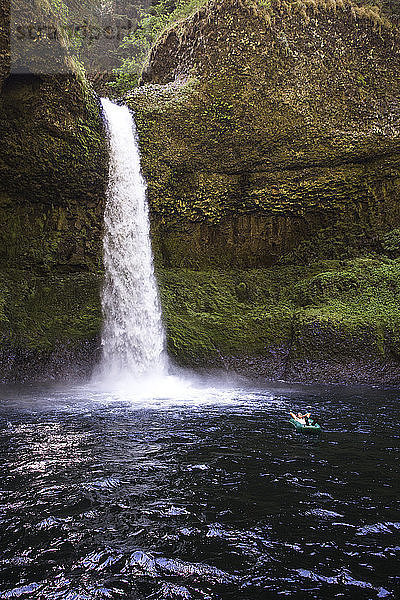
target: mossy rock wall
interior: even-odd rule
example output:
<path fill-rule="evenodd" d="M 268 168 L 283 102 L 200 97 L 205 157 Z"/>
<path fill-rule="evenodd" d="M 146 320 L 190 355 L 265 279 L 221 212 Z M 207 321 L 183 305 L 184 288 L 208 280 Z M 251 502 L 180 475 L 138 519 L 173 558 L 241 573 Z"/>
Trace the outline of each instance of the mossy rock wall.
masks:
<path fill-rule="evenodd" d="M 377 233 L 392 229 L 400 223 L 400 148 L 399 135 L 400 47 L 397 29 L 375 9 L 369 12 L 346 2 L 273 2 L 268 9 L 264 2 L 213 1 L 191 18 L 169 30 L 154 49 L 149 66 L 142 79 L 143 86 L 129 94 L 126 101 L 134 109 L 140 134 L 144 170 L 148 180 L 156 253 L 163 264 L 201 268 L 236 266 L 251 267 L 275 264 L 305 241 L 314 243 L 311 255 L 334 258 L 341 243 L 348 252 L 374 248 Z"/>
<path fill-rule="evenodd" d="M 0 129 L 2 133 L 2 145 L 0 157 L 1 186 L 0 191 L 0 216 L 2 224 L 0 235 L 0 261 L 12 261 L 15 265 L 83 267 L 97 266 L 101 248 L 101 234 L 107 166 L 107 151 L 104 131 L 97 102 L 94 98 L 87 99 L 80 83 L 73 77 L 11 76 L 4 82 L 0 97 Z"/>
<path fill-rule="evenodd" d="M 99 334 L 101 327 L 100 286 L 100 276 L 89 272 L 63 273 L 51 272 L 39 274 L 31 269 L 13 268 L 1 268 L 0 273 L 0 382 L 12 382 L 78 379 L 89 375 L 99 357 Z"/>
<path fill-rule="evenodd" d="M 134 111 L 140 135 L 143 165 L 148 182 L 154 247 L 170 355 L 187 366 L 214 366 L 264 378 L 306 381 L 369 383 L 400 383 L 400 366 L 398 350 L 398 234 L 400 219 L 399 39 L 396 27 L 378 9 L 345 2 L 264 2 L 217 0 L 165 33 L 153 52 L 140 86 L 125 98 Z"/>
<path fill-rule="evenodd" d="M 108 151 L 99 103 L 81 77 L 74 75 L 10 75 L 7 36 L 3 25 L 0 38 L 0 130 L 2 142 L 0 152 L 0 381 L 16 381 L 36 379 L 66 378 L 89 373 L 98 355 L 101 315 L 99 287 L 101 266 L 103 214 L 107 175 Z M 2 1 L 0 7 L 2 14 L 7 14 L 7 4 Z"/>
<path fill-rule="evenodd" d="M 320 261 L 308 266 L 276 266 L 260 269 L 195 271 L 188 269 L 162 269 L 158 274 L 170 355 L 181 364 L 191 367 L 217 368 L 239 372 L 252 378 L 310 382 L 361 383 L 400 383 L 400 302 L 400 267 L 398 259 L 377 257 L 335 261 Z"/>

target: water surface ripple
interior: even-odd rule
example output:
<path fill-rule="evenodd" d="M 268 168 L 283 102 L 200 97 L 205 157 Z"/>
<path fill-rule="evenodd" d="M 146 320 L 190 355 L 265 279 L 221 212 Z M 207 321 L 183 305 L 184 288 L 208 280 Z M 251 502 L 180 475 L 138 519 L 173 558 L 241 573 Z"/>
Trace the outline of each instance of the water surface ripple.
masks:
<path fill-rule="evenodd" d="M 65 600 L 153 599 L 164 600 L 261 600 L 282 597 L 305 599 L 343 598 L 347 599 L 399 598 L 400 527 L 397 465 L 399 449 L 398 394 L 395 390 L 373 390 L 299 387 L 270 390 L 205 390 L 203 401 L 136 403 L 81 391 L 3 388 L 0 415 L 1 464 L 0 521 L 2 538 L 0 599 Z M 289 429 L 287 410 L 308 408 L 321 415 L 325 434 L 319 438 L 308 438 Z"/>

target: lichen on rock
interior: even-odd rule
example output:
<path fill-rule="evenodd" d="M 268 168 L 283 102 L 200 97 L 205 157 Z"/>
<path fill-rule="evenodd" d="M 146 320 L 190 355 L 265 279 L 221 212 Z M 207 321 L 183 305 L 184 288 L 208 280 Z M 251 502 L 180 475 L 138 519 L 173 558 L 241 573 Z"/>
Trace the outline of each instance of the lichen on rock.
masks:
<path fill-rule="evenodd" d="M 143 165 L 148 182 L 154 246 L 159 272 L 167 272 L 160 282 L 169 335 L 170 351 L 183 362 L 215 363 L 256 375 L 304 380 L 365 381 L 400 381 L 395 332 L 400 323 L 392 286 L 388 292 L 387 262 L 400 221 L 400 71 L 399 33 L 394 23 L 376 7 L 361 6 L 349 1 L 291 1 L 214 0 L 191 17 L 167 30 L 154 48 L 139 87 L 125 96 L 135 115 L 140 135 Z M 377 274 L 374 286 L 370 282 L 372 270 Z M 254 289 L 267 290 L 263 299 Z M 396 261 L 389 268 L 397 274 Z M 258 281 L 250 286 L 248 277 Z"/>
<path fill-rule="evenodd" d="M 9 52 L 7 35 L 2 35 L 0 61 L 0 127 L 2 142 L 0 154 L 0 296 L 2 300 L 0 315 L 0 379 L 16 380 L 31 376 L 52 377 L 56 371 L 59 377 L 63 367 L 67 378 L 78 352 L 83 366 L 85 353 L 87 365 L 93 362 L 94 352 L 78 351 L 78 347 L 97 347 L 101 319 L 99 287 L 102 247 L 102 227 L 108 155 L 105 133 L 97 100 L 78 73 L 46 75 L 40 73 L 14 74 L 9 72 Z M 0 8 L 7 15 L 7 4 L 2 0 Z M 61 360 L 65 349 L 70 360 Z M 58 367 L 54 352 L 59 356 Z"/>
<path fill-rule="evenodd" d="M 274 263 L 303 240 L 312 239 L 331 224 L 358 246 L 360 226 L 368 248 L 377 230 L 389 230 L 399 223 L 399 74 L 400 43 L 397 30 L 374 9 L 371 13 L 348 2 L 272 2 L 269 8 L 252 1 L 225 0 L 212 2 L 193 16 L 167 31 L 152 52 L 150 64 L 142 79 L 143 85 L 127 96 L 127 102 L 135 111 L 141 138 L 144 170 L 148 180 L 156 246 L 160 246 L 167 262 L 191 261 L 199 266 L 237 264 L 252 266 Z M 348 228 L 351 223 L 356 226 L 353 236 Z"/>

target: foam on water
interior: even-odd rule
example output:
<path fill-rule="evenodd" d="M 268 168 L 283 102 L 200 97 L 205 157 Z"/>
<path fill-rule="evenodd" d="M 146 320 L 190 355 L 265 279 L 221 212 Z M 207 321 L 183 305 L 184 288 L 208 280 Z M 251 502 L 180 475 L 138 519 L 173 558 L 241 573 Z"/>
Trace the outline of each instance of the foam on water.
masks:
<path fill-rule="evenodd" d="M 188 373 L 183 372 L 178 375 L 165 375 L 161 377 L 144 377 L 140 378 L 128 377 L 98 381 L 82 387 L 74 389 L 74 395 L 84 395 L 89 402 L 110 407 L 122 404 L 133 409 L 160 409 L 179 408 L 194 409 L 213 406 L 228 407 L 251 405 L 253 401 L 259 401 L 260 396 L 258 391 L 255 395 L 251 389 L 243 389 L 232 382 L 229 386 L 224 379 L 218 380 L 217 378 L 203 379 Z M 266 401 L 278 400 L 272 393 L 266 392 L 264 399 Z"/>

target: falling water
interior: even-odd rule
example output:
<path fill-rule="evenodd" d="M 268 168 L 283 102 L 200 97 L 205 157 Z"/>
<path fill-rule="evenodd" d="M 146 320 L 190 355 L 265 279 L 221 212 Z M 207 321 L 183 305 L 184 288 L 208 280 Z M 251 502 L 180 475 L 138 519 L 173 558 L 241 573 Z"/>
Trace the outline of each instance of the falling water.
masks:
<path fill-rule="evenodd" d="M 162 374 L 164 367 L 164 333 L 155 277 L 149 231 L 149 221 L 145 182 L 140 169 L 140 156 L 134 119 L 128 108 L 114 103 L 107 99 L 101 99 L 108 126 L 110 153 L 109 180 L 105 214 L 104 253 L 105 281 L 102 294 L 103 324 L 102 343 L 103 353 L 101 369 L 103 375 L 114 377 L 125 375 L 141 376 Z"/>

